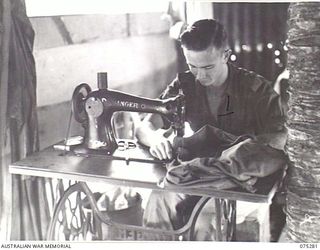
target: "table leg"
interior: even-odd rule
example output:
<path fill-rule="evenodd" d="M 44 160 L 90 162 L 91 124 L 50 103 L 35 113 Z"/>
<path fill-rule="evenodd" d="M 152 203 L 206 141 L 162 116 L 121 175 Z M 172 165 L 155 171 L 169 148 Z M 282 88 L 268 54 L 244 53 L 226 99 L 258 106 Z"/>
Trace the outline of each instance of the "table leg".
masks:
<path fill-rule="evenodd" d="M 235 241 L 236 239 L 236 200 L 228 200 L 228 219 L 227 236 L 227 241 Z"/>
<path fill-rule="evenodd" d="M 236 201 L 234 200 L 228 200 L 217 198 L 215 198 L 215 212 L 216 216 L 215 221 L 216 233 L 215 237 L 217 241 L 231 241 L 235 240 L 236 232 Z"/>
<path fill-rule="evenodd" d="M 222 228 L 221 226 L 222 222 L 221 203 L 221 199 L 217 198 L 215 198 L 215 207 L 216 219 L 215 223 L 216 235 L 215 239 L 218 241 L 222 241 Z"/>

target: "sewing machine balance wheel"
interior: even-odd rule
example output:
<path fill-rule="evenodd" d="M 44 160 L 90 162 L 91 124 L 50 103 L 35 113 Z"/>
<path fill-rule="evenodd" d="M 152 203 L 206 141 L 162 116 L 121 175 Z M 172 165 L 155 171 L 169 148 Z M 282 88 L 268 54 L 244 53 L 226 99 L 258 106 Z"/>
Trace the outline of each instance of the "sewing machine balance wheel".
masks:
<path fill-rule="evenodd" d="M 87 119 L 85 109 L 85 100 L 88 95 L 91 91 L 91 87 L 86 83 L 81 83 L 83 84 L 78 85 L 75 89 L 72 96 L 72 109 L 74 116 L 75 120 L 81 123 L 82 123 Z"/>

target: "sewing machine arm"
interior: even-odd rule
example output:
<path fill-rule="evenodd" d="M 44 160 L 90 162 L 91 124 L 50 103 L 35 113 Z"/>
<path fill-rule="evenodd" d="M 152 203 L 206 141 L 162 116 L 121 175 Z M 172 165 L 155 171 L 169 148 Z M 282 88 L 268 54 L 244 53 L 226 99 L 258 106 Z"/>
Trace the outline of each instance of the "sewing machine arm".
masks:
<path fill-rule="evenodd" d="M 104 89 L 99 89 L 92 92 L 89 86 L 85 84 L 81 84 L 76 89 L 73 95 L 73 110 L 77 121 L 81 123 L 85 129 L 84 142 L 83 140 L 82 150 L 86 149 L 109 155 L 113 154 L 118 147 L 114 134 L 113 128 L 111 123 L 113 114 L 119 111 L 139 112 L 148 113 L 156 113 L 161 115 L 168 120 L 178 136 L 182 136 L 184 129 L 184 95 L 178 95 L 175 97 L 163 100 L 156 99 L 144 98 L 114 90 Z"/>

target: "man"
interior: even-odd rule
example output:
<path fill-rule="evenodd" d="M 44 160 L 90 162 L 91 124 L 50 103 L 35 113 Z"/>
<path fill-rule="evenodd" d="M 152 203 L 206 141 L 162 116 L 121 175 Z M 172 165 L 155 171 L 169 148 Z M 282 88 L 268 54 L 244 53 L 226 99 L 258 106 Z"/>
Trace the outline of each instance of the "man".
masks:
<path fill-rule="evenodd" d="M 260 141 L 278 149 L 282 149 L 284 140 L 278 135 L 285 135 L 283 123 L 284 119 L 284 114 L 279 97 L 273 90 L 270 83 L 262 77 L 252 72 L 234 66 L 228 62 L 231 52 L 227 44 L 227 36 L 222 24 L 212 19 L 206 19 L 195 22 L 181 35 L 181 45 L 190 71 L 180 74 L 167 88 L 160 97 L 164 98 L 175 96 L 181 88 L 186 98 L 186 120 L 190 125 L 193 131 L 197 131 L 205 125 L 209 125 L 236 136 L 247 134 L 257 137 Z M 163 192 L 152 192 L 144 216 L 144 222 L 145 226 L 167 229 L 176 229 L 183 226 L 191 212 L 199 197 Z M 150 147 L 150 153 L 155 157 L 162 160 L 167 160 L 173 158 L 172 139 L 168 138 L 169 131 L 165 122 L 159 115 L 150 115 L 143 121 L 142 126 L 137 129 L 136 134 L 140 142 Z M 212 239 L 210 235 L 214 228 L 203 215 L 204 220 L 200 221 L 200 229 L 196 231 L 197 239 L 204 240 Z"/>

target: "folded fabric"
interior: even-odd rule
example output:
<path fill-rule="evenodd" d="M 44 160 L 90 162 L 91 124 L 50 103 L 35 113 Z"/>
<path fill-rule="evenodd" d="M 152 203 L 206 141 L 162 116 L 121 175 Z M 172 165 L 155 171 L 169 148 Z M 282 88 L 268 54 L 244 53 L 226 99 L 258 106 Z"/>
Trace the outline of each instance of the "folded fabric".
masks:
<path fill-rule="evenodd" d="M 196 132 L 191 136 L 186 138 L 179 137 L 175 137 L 173 143 L 173 148 L 177 155 L 179 159 L 183 161 L 187 161 L 193 159 L 197 157 L 215 157 L 219 156 L 222 152 L 224 150 L 239 142 L 248 138 L 254 138 L 250 135 L 246 135 L 238 136 L 233 135 L 213 126 L 209 125 L 205 125 Z"/>
<path fill-rule="evenodd" d="M 285 168 L 287 162 L 287 158 L 283 151 L 273 148 L 268 145 L 260 143 L 261 142 L 251 139 L 247 139 L 223 151 L 220 157 L 216 159 L 212 158 L 207 159 L 209 166 L 213 165 L 217 166 L 228 175 L 232 176 L 238 180 L 245 180 L 251 177 L 265 177 L 272 174 L 281 169 Z"/>
<path fill-rule="evenodd" d="M 168 170 L 162 184 L 166 186 L 174 185 L 194 187 L 212 187 L 218 189 L 227 189 L 237 187 L 243 188 L 251 192 L 255 192 L 254 184 L 258 178 L 265 177 L 285 167 L 287 162 L 287 158 L 283 151 L 275 149 L 266 144 L 260 142 L 254 138 L 246 135 L 237 137 L 214 127 L 207 125 L 201 129 L 191 137 L 187 138 L 182 138 L 175 140 L 174 145 L 176 149 L 180 148 L 178 155 L 180 160 L 179 164 L 175 163 L 168 166 Z M 181 159 L 189 159 L 194 158 L 193 160 L 186 161 Z"/>
<path fill-rule="evenodd" d="M 248 191 L 252 192 L 256 191 L 253 186 L 257 179 L 255 178 L 248 178 L 244 181 L 240 181 L 229 175 L 223 171 L 217 166 L 213 165 L 208 165 L 208 158 L 197 158 L 188 162 L 182 162 L 178 165 L 169 167 L 166 175 L 161 184 L 161 186 L 173 186 L 171 185 L 185 186 L 197 188 L 207 188 L 224 189 L 228 189 L 237 187 L 241 187 Z"/>

